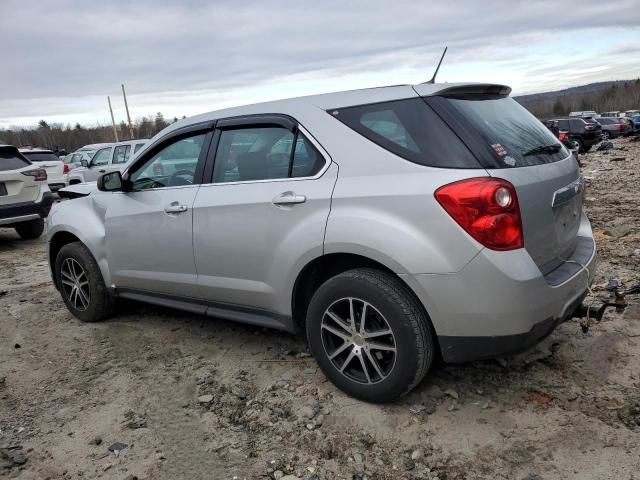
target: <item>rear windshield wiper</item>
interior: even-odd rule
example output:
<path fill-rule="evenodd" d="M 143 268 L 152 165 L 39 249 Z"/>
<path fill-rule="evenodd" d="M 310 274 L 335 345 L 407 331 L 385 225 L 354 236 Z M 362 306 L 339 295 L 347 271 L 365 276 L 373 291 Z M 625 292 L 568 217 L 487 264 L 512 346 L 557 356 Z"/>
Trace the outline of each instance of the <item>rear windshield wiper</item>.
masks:
<path fill-rule="evenodd" d="M 543 154 L 549 154 L 556 153 L 562 149 L 562 145 L 558 144 L 551 144 L 549 145 L 543 145 L 535 147 L 528 151 L 523 154 L 523 156 L 529 156 Z"/>

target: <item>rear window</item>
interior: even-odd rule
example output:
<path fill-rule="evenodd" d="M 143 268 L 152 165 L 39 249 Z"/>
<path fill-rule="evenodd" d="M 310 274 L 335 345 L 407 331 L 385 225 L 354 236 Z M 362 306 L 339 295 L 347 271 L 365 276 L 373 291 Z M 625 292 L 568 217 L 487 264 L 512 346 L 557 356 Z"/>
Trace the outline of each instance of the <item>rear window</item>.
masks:
<path fill-rule="evenodd" d="M 16 148 L 10 147 L 0 147 L 0 171 L 7 171 L 20 169 L 29 165 L 31 163 L 21 155 Z"/>
<path fill-rule="evenodd" d="M 477 160 L 470 151 L 436 113 L 420 98 L 410 99 L 328 110 L 334 117 L 379 146 L 409 161 L 426 166 L 450 168 L 481 168 Z"/>
<path fill-rule="evenodd" d="M 56 161 L 60 161 L 59 157 L 58 157 L 52 152 L 22 152 L 24 156 L 28 158 L 30 161 L 35 162 Z"/>

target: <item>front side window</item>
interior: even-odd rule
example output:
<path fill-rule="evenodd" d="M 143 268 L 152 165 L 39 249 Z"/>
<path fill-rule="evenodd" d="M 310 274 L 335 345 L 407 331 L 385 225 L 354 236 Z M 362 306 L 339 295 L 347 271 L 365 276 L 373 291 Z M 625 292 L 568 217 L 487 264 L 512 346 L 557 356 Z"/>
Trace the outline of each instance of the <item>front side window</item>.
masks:
<path fill-rule="evenodd" d="M 324 159 L 314 146 L 300 133 L 294 134 L 286 128 L 267 126 L 255 128 L 242 128 L 231 130 L 222 130 L 216 155 L 214 170 L 214 183 L 266 180 L 313 176 L 321 170 L 324 164 Z"/>
<path fill-rule="evenodd" d="M 102 166 L 107 165 L 111 156 L 112 148 L 108 147 L 97 151 L 92 159 L 91 166 Z"/>
<path fill-rule="evenodd" d="M 115 147 L 114 152 L 112 163 L 115 164 L 122 164 L 128 162 L 131 145 L 120 145 Z"/>
<path fill-rule="evenodd" d="M 190 185 L 194 183 L 197 164 L 207 133 L 200 134 L 180 139 L 166 146 L 133 171 L 129 177 L 133 190 L 143 190 L 166 187 Z"/>

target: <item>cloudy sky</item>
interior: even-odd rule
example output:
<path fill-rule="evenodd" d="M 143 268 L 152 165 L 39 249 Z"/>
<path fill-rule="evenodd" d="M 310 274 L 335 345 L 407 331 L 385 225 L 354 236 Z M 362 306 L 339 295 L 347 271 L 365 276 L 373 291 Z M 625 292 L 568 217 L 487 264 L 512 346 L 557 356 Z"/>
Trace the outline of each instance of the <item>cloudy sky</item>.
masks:
<path fill-rule="evenodd" d="M 133 118 L 162 112 L 167 117 L 191 115 L 223 107 L 286 97 L 389 84 L 418 83 L 429 78 L 445 44 L 450 48 L 439 75 L 438 81 L 486 81 L 512 85 L 515 95 L 550 90 L 604 80 L 636 78 L 640 76 L 640 6 L 636 0 L 562 2 L 541 0 L 516 1 L 478 0 L 434 1 L 322 0 L 306 1 L 190 0 L 82 1 L 64 0 L 29 2 L 22 0 L 0 0 L 0 127 L 35 124 L 40 118 L 52 122 L 93 124 L 110 122 L 105 96 L 111 95 L 117 122 L 126 118 L 119 85 L 125 82 Z"/>

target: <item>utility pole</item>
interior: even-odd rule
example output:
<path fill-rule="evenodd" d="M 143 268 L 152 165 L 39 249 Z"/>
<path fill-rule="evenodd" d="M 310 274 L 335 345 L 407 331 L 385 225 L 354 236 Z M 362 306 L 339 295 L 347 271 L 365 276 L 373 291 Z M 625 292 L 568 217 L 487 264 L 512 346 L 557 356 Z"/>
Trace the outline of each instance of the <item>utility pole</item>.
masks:
<path fill-rule="evenodd" d="M 110 97 L 108 96 L 107 98 L 111 117 L 114 134 L 115 138 L 115 142 L 119 142 L 117 130 L 114 118 Z"/>
<path fill-rule="evenodd" d="M 121 84 L 125 107 L 128 121 L 128 125 L 130 137 L 130 139 L 134 139 L 134 133 L 131 120 L 127 101 L 124 84 Z"/>

